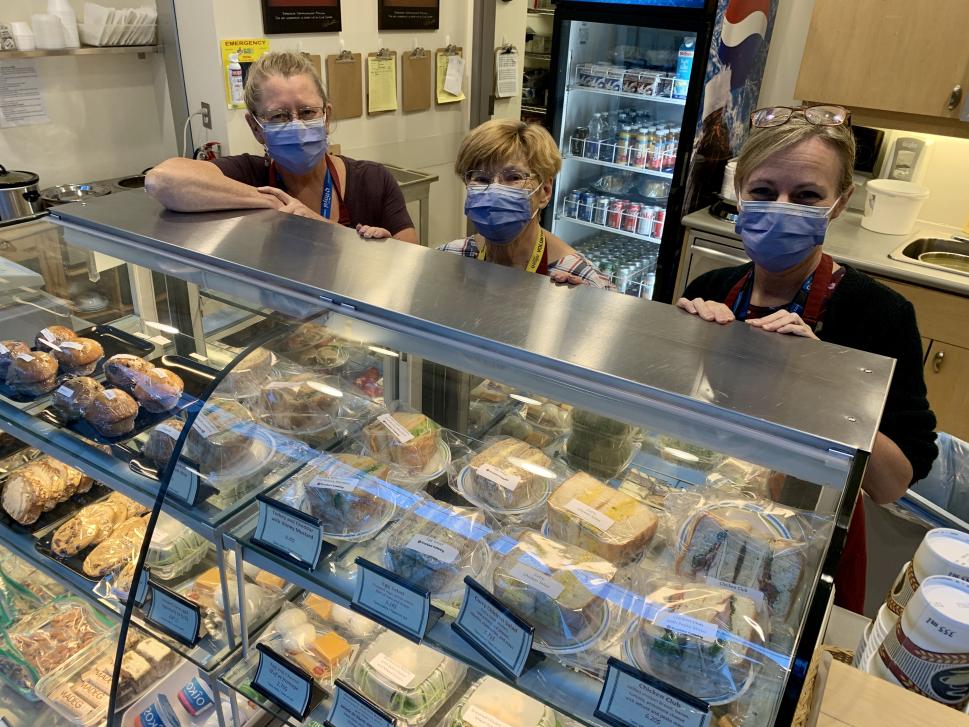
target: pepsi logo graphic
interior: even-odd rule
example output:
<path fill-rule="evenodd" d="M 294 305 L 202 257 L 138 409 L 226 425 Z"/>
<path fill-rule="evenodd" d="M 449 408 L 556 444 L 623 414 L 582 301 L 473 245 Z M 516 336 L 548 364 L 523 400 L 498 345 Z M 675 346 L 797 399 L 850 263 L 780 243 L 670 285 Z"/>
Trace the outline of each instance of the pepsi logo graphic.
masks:
<path fill-rule="evenodd" d="M 743 86 L 749 76 L 767 32 L 772 0 L 729 0 L 724 13 L 718 52 L 723 64 L 732 68 L 731 84 L 732 90 Z"/>
<path fill-rule="evenodd" d="M 969 666 L 962 666 L 942 670 L 934 674 L 931 679 L 931 689 L 943 702 L 956 703 L 965 700 L 969 695 Z"/>

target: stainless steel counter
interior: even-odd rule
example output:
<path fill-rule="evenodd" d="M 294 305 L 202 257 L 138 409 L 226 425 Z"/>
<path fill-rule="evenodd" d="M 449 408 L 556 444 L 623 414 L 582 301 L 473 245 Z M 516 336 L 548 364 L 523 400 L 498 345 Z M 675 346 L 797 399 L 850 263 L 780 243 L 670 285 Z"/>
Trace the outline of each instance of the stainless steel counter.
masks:
<path fill-rule="evenodd" d="M 830 224 L 823 248 L 836 260 L 852 266 L 869 274 L 959 294 L 969 296 L 969 276 L 929 269 L 921 266 L 892 259 L 888 255 L 905 242 L 923 237 L 938 237 L 947 238 L 962 231 L 956 228 L 918 221 L 914 232 L 908 235 L 889 235 L 872 232 L 860 226 L 861 213 L 848 211 Z M 683 218 L 684 227 L 708 232 L 737 241 L 737 249 L 742 249 L 733 224 L 715 217 L 705 208 Z"/>

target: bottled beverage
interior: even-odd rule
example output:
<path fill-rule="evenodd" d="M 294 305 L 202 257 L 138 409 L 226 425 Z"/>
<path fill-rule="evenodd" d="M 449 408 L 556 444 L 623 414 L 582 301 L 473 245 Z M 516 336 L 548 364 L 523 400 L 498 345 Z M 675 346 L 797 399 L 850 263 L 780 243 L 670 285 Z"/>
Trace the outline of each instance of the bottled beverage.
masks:
<path fill-rule="evenodd" d="M 619 133 L 617 137 L 615 158 L 613 163 L 624 165 L 628 165 L 630 160 L 630 148 L 632 144 L 632 132 L 630 126 L 625 125 Z"/>
<path fill-rule="evenodd" d="M 640 128 L 635 137 L 632 149 L 631 149 L 629 165 L 638 168 L 646 168 L 648 160 L 648 155 L 649 145 L 647 128 Z"/>
<path fill-rule="evenodd" d="M 616 143 L 618 132 L 618 122 L 616 112 L 606 112 L 604 115 L 605 128 L 604 135 L 600 144 L 598 158 L 602 161 L 613 162 L 616 154 Z"/>
<path fill-rule="evenodd" d="M 586 126 L 577 126 L 572 135 L 570 143 L 570 151 L 572 156 L 584 156 L 586 142 L 589 135 L 589 128 Z"/>
<path fill-rule="evenodd" d="M 661 168 L 663 148 L 662 147 L 661 137 L 657 127 L 650 127 L 647 131 L 647 147 L 646 168 L 655 171 Z"/>
<path fill-rule="evenodd" d="M 676 73 L 673 85 L 673 97 L 681 99 L 686 98 L 689 84 L 694 56 L 696 39 L 695 36 L 686 36 L 679 48 L 677 58 Z"/>
<path fill-rule="evenodd" d="M 664 151 L 664 159 L 662 169 L 663 172 L 670 173 L 674 172 L 675 163 L 678 150 L 679 136 L 679 131 L 675 129 L 669 129 L 668 131 L 666 147 Z"/>
<path fill-rule="evenodd" d="M 585 145 L 584 157 L 595 159 L 599 158 L 601 142 L 606 135 L 606 124 L 602 113 L 595 113 L 589 125 L 589 135 Z"/>

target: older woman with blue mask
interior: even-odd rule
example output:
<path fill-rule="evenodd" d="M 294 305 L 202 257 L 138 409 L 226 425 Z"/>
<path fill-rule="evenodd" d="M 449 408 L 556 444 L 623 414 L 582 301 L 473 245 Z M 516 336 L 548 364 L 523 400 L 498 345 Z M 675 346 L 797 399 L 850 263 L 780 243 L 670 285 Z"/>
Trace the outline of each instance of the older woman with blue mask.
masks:
<path fill-rule="evenodd" d="M 739 156 L 736 174 L 739 212 L 735 228 L 752 263 L 708 272 L 691 282 L 676 306 L 705 320 L 725 325 L 741 321 L 763 332 L 804 337 L 806 347 L 818 340 L 894 358 L 897 362 L 880 426 L 861 486 L 876 503 L 890 503 L 901 497 L 910 485 L 927 474 L 936 455 L 935 418 L 928 404 L 922 366 L 923 352 L 913 306 L 900 295 L 853 268 L 837 264 L 821 248 L 829 221 L 841 215 L 851 194 L 855 149 L 848 111 L 835 105 L 801 108 L 774 107 L 756 110 L 751 117 L 752 131 Z M 836 603 L 859 612 L 863 609 L 866 559 L 863 509 L 857 505 L 836 579 Z"/>
<path fill-rule="evenodd" d="M 393 238 L 417 243 L 417 234 L 397 182 L 382 165 L 329 153 L 329 127 L 332 110 L 318 74 L 303 53 L 273 52 L 262 56 L 250 69 L 245 91 L 246 119 L 256 140 L 265 147 L 265 155 L 242 154 L 216 159 L 214 163 L 177 158 L 167 160 L 147 173 L 146 191 L 172 211 L 191 212 L 224 209 L 265 208 L 355 228 L 365 238 Z"/>
<path fill-rule="evenodd" d="M 543 127 L 509 119 L 494 119 L 480 125 L 467 134 L 459 150 L 454 170 L 468 188 L 464 212 L 479 234 L 447 243 L 438 249 L 483 261 L 546 275 L 556 283 L 611 288 L 609 280 L 592 265 L 590 261 L 562 240 L 540 226 L 539 215 L 551 200 L 553 181 L 561 167 L 561 156 L 552 137 Z"/>

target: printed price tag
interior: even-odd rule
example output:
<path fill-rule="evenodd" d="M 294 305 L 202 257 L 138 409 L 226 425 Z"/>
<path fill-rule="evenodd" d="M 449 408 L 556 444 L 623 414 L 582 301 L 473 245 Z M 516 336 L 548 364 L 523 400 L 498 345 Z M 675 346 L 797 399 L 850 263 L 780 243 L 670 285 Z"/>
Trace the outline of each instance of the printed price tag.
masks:
<path fill-rule="evenodd" d="M 708 704 L 676 688 L 637 670 L 614 658 L 609 658 L 606 678 L 594 715 L 615 727 L 708 727 L 712 715 Z"/>
<path fill-rule="evenodd" d="M 500 670 L 510 679 L 517 679 L 536 657 L 531 650 L 534 633 L 534 628 L 511 611 L 468 575 L 465 579 L 466 588 L 464 599 L 456 620 L 452 624 L 452 629 Z"/>
<path fill-rule="evenodd" d="M 251 683 L 252 688 L 266 698 L 299 720 L 304 720 L 316 705 L 320 692 L 315 688 L 312 676 L 288 661 L 265 644 L 256 644 L 259 652 L 257 669 Z"/>
<path fill-rule="evenodd" d="M 510 575 L 529 586 L 535 588 L 553 599 L 557 599 L 561 594 L 564 589 L 564 585 L 555 580 L 550 576 L 522 563 L 518 563 L 509 570 Z"/>
<path fill-rule="evenodd" d="M 134 602 L 136 606 L 141 607 L 144 605 L 147 597 L 149 587 L 150 569 L 148 566 L 143 566 L 139 579 L 134 589 Z"/>
<path fill-rule="evenodd" d="M 258 521 L 251 540 L 294 563 L 310 570 L 316 570 L 325 546 L 323 539 L 320 520 L 310 515 L 261 494 L 257 497 L 258 511 Z"/>
<path fill-rule="evenodd" d="M 370 666 L 387 679 L 401 687 L 405 688 L 411 686 L 416 674 L 395 662 L 383 653 L 379 653 L 373 657 L 369 661 Z"/>
<path fill-rule="evenodd" d="M 498 718 L 475 705 L 471 705 L 466 707 L 462 715 L 463 721 L 472 727 L 513 727 L 510 724 Z"/>
<path fill-rule="evenodd" d="M 476 468 L 478 475 L 488 480 L 509 491 L 514 491 L 519 486 L 521 481 L 520 477 L 505 472 L 494 466 L 489 464 L 485 464 Z"/>
<path fill-rule="evenodd" d="M 382 709 L 340 679 L 335 682 L 335 692 L 330 712 L 324 724 L 328 727 L 396 727 L 396 718 Z"/>
<path fill-rule="evenodd" d="M 181 433 L 181 431 L 170 424 L 166 423 L 162 423 L 156 427 L 156 431 L 166 435 L 173 439 L 177 440 Z"/>
<path fill-rule="evenodd" d="M 66 386 L 59 386 L 55 393 L 60 395 L 69 400 L 73 399 L 75 395 L 75 391 L 70 388 Z"/>
<path fill-rule="evenodd" d="M 454 547 L 450 545 L 432 537 L 423 535 L 414 535 L 409 541 L 406 548 L 431 557 L 444 563 L 452 564 L 459 558 L 459 551 Z"/>
<path fill-rule="evenodd" d="M 43 338 L 47 339 L 49 341 L 54 341 L 55 337 L 53 333 L 47 328 L 43 328 L 40 332 Z"/>
<path fill-rule="evenodd" d="M 196 505 L 199 489 L 199 473 L 194 467 L 180 461 L 173 470 L 168 487 L 168 494 L 192 506 Z"/>
<path fill-rule="evenodd" d="M 580 519 L 586 522 L 601 531 L 606 532 L 614 525 L 615 521 L 592 507 L 576 499 L 572 499 L 565 505 L 565 509 L 577 516 Z"/>
<path fill-rule="evenodd" d="M 151 599 L 146 616 L 148 621 L 165 633 L 188 646 L 193 647 L 198 643 L 200 636 L 201 617 L 199 606 L 179 595 L 152 582 L 150 586 Z"/>
<path fill-rule="evenodd" d="M 79 343 L 71 341 L 65 341 L 61 343 L 61 349 L 79 350 L 83 350 L 83 345 Z"/>
<path fill-rule="evenodd" d="M 706 642 L 715 642 L 717 635 L 717 625 L 684 614 L 661 612 L 657 617 L 655 622 L 657 626 L 674 632 L 699 638 Z"/>
<path fill-rule="evenodd" d="M 764 594 L 760 591 L 754 588 L 733 583 L 718 579 L 713 576 L 708 576 L 706 580 L 707 584 L 723 588 L 748 598 L 754 601 L 758 608 L 762 607 L 764 603 Z"/>
<path fill-rule="evenodd" d="M 118 390 L 114 389 L 107 389 L 103 392 L 106 399 L 113 400 L 118 396 Z"/>
<path fill-rule="evenodd" d="M 351 604 L 353 609 L 412 640 L 420 642 L 432 624 L 443 612 L 430 605 L 430 593 L 409 583 L 395 574 L 363 558 L 356 558 L 358 569 L 357 588 Z"/>
<path fill-rule="evenodd" d="M 193 428 L 203 437 L 207 439 L 218 433 L 220 429 L 212 416 L 208 414 L 199 414 L 193 424 Z"/>
<path fill-rule="evenodd" d="M 358 480 L 354 478 L 349 478 L 319 475 L 312 480 L 307 487 L 318 487 L 316 488 L 335 490 L 349 493 L 355 491 L 357 487 Z"/>
<path fill-rule="evenodd" d="M 384 414 L 377 417 L 378 421 L 393 434 L 400 444 L 404 444 L 414 439 L 414 436 L 404 427 L 390 414 Z"/>
<path fill-rule="evenodd" d="M 23 353 L 17 355 L 16 359 L 22 360 L 26 362 L 32 362 L 35 357 L 29 354 Z"/>

